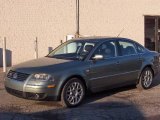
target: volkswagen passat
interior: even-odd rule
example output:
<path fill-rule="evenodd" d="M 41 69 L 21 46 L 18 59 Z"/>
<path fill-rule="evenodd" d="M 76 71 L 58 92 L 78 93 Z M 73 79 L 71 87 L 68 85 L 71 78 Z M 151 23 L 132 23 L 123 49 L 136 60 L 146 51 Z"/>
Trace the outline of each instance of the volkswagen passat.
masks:
<path fill-rule="evenodd" d="M 61 100 L 62 104 L 67 107 L 73 107 L 79 105 L 82 101 L 87 91 L 96 92 L 112 88 L 133 84 L 137 85 L 141 89 L 147 89 L 151 87 L 153 81 L 153 77 L 157 74 L 159 66 L 159 54 L 156 52 L 150 51 L 139 44 L 131 40 L 124 38 L 103 38 L 101 37 L 97 38 L 93 38 L 80 38 L 71 40 L 61 45 L 54 50 L 48 55 L 42 58 L 37 59 L 22 63 L 14 66 L 10 69 L 6 75 L 5 80 L 5 88 L 9 93 L 20 97 L 39 100 L 47 98 L 52 98 L 55 100 Z"/>

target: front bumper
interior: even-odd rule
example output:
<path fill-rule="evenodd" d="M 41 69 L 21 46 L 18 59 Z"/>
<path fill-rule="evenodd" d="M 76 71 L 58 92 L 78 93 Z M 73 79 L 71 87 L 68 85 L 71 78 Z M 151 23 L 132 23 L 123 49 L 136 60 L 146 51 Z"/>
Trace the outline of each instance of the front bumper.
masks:
<path fill-rule="evenodd" d="M 48 98 L 52 98 L 54 100 L 58 100 L 58 95 L 56 95 L 56 88 L 48 88 L 48 83 L 46 83 L 39 85 L 33 85 L 27 83 L 29 83 L 28 81 L 30 80 L 20 81 L 19 81 L 12 79 L 6 77 L 5 80 L 5 87 L 7 92 L 18 97 L 20 97 L 28 99 L 40 100 Z"/>
<path fill-rule="evenodd" d="M 5 87 L 7 92 L 18 97 L 29 99 L 40 100 L 46 98 L 46 94 L 44 93 L 36 93 L 24 92 L 13 89 L 6 87 Z"/>

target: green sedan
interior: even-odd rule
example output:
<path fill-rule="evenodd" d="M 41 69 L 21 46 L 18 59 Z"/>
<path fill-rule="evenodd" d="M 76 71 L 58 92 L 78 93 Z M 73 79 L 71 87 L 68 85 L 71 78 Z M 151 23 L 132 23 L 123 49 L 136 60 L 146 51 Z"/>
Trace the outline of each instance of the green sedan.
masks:
<path fill-rule="evenodd" d="M 93 92 L 97 92 L 113 88 L 134 84 L 141 89 L 147 89 L 151 87 L 153 80 L 154 76 L 158 73 L 159 67 L 160 58 L 158 53 L 154 51 L 150 51 L 134 41 L 129 39 L 124 38 L 92 37 L 86 38 L 79 38 L 68 41 L 61 45 L 51 52 L 46 56 L 41 58 L 29 61 L 13 66 L 7 73 L 5 79 L 5 87 L 8 93 L 22 98 L 39 100 L 49 98 L 55 100 L 61 100 L 62 105 L 68 107 L 74 107 L 80 104 L 88 91 Z"/>

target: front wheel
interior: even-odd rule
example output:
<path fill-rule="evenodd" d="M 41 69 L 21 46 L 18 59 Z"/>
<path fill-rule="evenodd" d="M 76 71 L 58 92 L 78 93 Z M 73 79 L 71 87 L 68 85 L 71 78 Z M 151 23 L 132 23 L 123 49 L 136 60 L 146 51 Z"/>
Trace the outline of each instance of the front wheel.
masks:
<path fill-rule="evenodd" d="M 142 72 L 139 79 L 139 83 L 137 85 L 138 88 L 141 89 L 149 89 L 151 87 L 153 80 L 153 73 L 151 69 L 152 68 L 145 68 Z"/>
<path fill-rule="evenodd" d="M 61 102 L 64 107 L 74 107 L 80 104 L 82 101 L 85 95 L 85 87 L 81 80 L 77 78 L 73 78 L 69 80 L 68 80 L 66 84 L 64 86 L 62 90 L 61 97 Z"/>

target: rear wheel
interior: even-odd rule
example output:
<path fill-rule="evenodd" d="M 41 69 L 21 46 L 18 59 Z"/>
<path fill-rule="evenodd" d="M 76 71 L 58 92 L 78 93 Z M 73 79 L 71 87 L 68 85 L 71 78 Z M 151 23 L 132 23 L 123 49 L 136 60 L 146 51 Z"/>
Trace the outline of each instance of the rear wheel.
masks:
<path fill-rule="evenodd" d="M 62 90 L 61 98 L 61 102 L 64 107 L 74 107 L 80 104 L 82 101 L 85 95 L 85 87 L 83 83 L 80 79 L 76 78 L 73 78 L 68 81 L 67 82 L 64 86 Z"/>
<path fill-rule="evenodd" d="M 152 69 L 147 67 L 147 68 L 144 69 L 141 74 L 139 79 L 139 83 L 137 85 L 138 88 L 141 89 L 149 89 L 151 87 L 153 80 L 153 73 Z"/>

